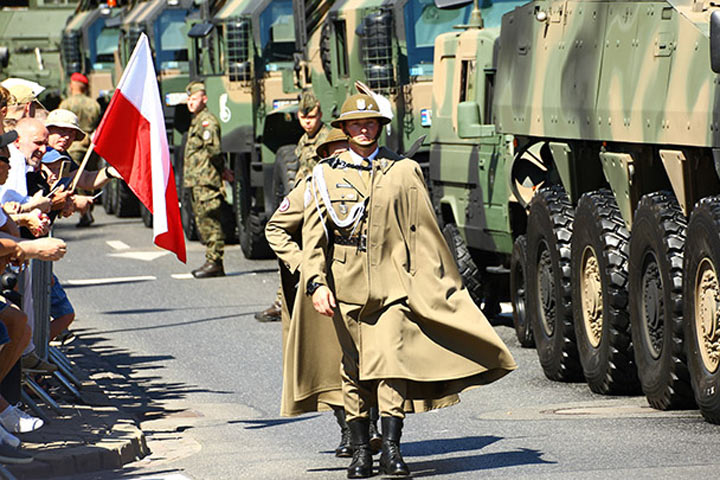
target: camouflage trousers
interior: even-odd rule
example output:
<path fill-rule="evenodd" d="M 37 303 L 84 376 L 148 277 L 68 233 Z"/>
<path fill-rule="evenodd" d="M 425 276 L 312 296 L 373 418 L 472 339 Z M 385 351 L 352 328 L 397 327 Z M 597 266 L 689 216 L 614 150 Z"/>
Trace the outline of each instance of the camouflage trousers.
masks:
<path fill-rule="evenodd" d="M 223 198 L 221 192 L 216 188 L 201 186 L 192 187 L 192 205 L 198 233 L 203 244 L 206 248 L 206 252 L 205 256 L 207 261 L 217 263 L 222 262 L 224 253 L 224 234 L 221 219 L 222 204 Z"/>

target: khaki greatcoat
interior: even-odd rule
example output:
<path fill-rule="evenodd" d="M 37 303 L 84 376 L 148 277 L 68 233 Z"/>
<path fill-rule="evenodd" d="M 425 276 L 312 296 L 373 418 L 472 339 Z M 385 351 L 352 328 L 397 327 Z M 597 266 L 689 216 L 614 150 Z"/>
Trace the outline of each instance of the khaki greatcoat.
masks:
<path fill-rule="evenodd" d="M 299 280 L 301 286 L 305 280 L 300 268 L 302 258 L 301 245 L 301 233 L 303 221 L 305 182 L 301 182 L 286 197 L 266 225 L 266 238 L 278 257 L 281 271 L 282 301 L 283 389 L 281 403 L 281 416 L 292 416 L 314 411 L 329 410 L 329 405 L 342 407 L 343 403 L 341 388 L 340 361 L 342 353 L 336 335 L 332 319 L 316 312 L 309 297 L 302 292 L 295 292 Z"/>
<path fill-rule="evenodd" d="M 453 257 L 439 228 L 418 164 L 382 147 L 372 163 L 372 173 L 344 166 L 354 161 L 348 152 L 341 154 L 337 163 L 323 162 L 313 172 L 313 203 L 306 211 L 303 229 L 303 270 L 306 277 L 331 287 L 338 302 L 363 306 L 357 328 L 359 360 L 359 379 L 363 381 L 385 378 L 399 378 L 408 380 L 407 400 L 439 401 L 427 408 L 450 405 L 446 397 L 472 387 L 493 382 L 517 367 L 509 351 L 464 288 Z M 341 223 L 351 215 L 354 207 L 364 203 L 366 212 L 359 226 L 338 227 L 329 216 L 322 189 Z M 355 234 L 366 234 L 367 251 L 355 245 L 338 245 L 337 236 L 350 238 Z M 336 328 L 345 324 L 336 313 Z"/>

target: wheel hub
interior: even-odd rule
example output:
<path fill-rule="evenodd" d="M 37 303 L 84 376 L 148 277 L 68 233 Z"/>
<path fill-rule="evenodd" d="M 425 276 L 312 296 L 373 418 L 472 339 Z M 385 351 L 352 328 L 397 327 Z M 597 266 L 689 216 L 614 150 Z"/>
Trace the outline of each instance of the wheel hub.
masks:
<path fill-rule="evenodd" d="M 539 312 L 542 326 L 547 336 L 552 336 L 555 328 L 556 308 L 554 292 L 555 288 L 552 267 L 551 254 L 544 244 L 538 262 L 538 297 L 541 303 Z"/>
<path fill-rule="evenodd" d="M 583 253 L 581 272 L 581 295 L 583 318 L 587 336 L 590 343 L 593 347 L 597 348 L 601 342 L 603 319 L 602 288 L 599 263 L 594 251 L 591 247 L 587 247 Z"/>
<path fill-rule="evenodd" d="M 706 258 L 702 260 L 699 266 L 695 284 L 695 322 L 697 342 L 705 368 L 711 373 L 715 372 L 720 364 L 720 286 L 717 275 L 711 261 Z"/>
<path fill-rule="evenodd" d="M 649 253 L 646 259 L 641 282 L 642 290 L 641 306 L 642 320 L 642 326 L 645 339 L 649 352 L 654 359 L 659 359 L 662 352 L 664 332 L 663 299 L 663 287 L 658 265 L 655 256 Z"/>

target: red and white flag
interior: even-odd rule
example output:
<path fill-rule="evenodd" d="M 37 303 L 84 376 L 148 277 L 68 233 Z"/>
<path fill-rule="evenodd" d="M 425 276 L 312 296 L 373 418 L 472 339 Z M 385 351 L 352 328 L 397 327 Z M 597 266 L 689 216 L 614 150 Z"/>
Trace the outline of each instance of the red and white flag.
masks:
<path fill-rule="evenodd" d="M 104 116 L 93 138 L 94 150 L 117 170 L 140 201 L 153 213 L 153 231 L 154 243 L 160 247 L 174 252 L 180 261 L 186 262 L 186 251 L 173 170 L 171 165 L 163 112 L 151 51 L 145 34 L 141 34 Z"/>

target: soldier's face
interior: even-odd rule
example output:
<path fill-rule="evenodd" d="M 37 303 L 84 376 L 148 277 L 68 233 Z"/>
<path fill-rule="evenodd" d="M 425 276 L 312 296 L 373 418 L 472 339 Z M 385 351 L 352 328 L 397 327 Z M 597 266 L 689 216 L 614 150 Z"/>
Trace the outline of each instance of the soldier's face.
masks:
<path fill-rule="evenodd" d="M 204 91 L 198 91 L 189 96 L 187 100 L 187 107 L 190 113 L 195 113 L 199 111 L 206 105 L 207 101 L 207 97 Z"/>
<path fill-rule="evenodd" d="M 376 142 L 380 125 L 376 119 L 359 119 L 357 120 L 350 120 L 345 122 L 345 130 L 348 135 L 350 143 L 365 147 L 369 146 Z"/>
<path fill-rule="evenodd" d="M 48 129 L 49 133 L 48 140 L 48 145 L 57 150 L 63 151 L 67 150 L 76 138 L 77 134 L 76 130 L 72 128 L 63 127 L 49 126 Z"/>
<path fill-rule="evenodd" d="M 311 134 L 315 132 L 318 128 L 321 122 L 322 118 L 322 113 L 318 105 L 314 108 L 306 114 L 301 113 L 303 112 L 298 112 L 298 119 L 301 126 L 306 133 Z"/>

